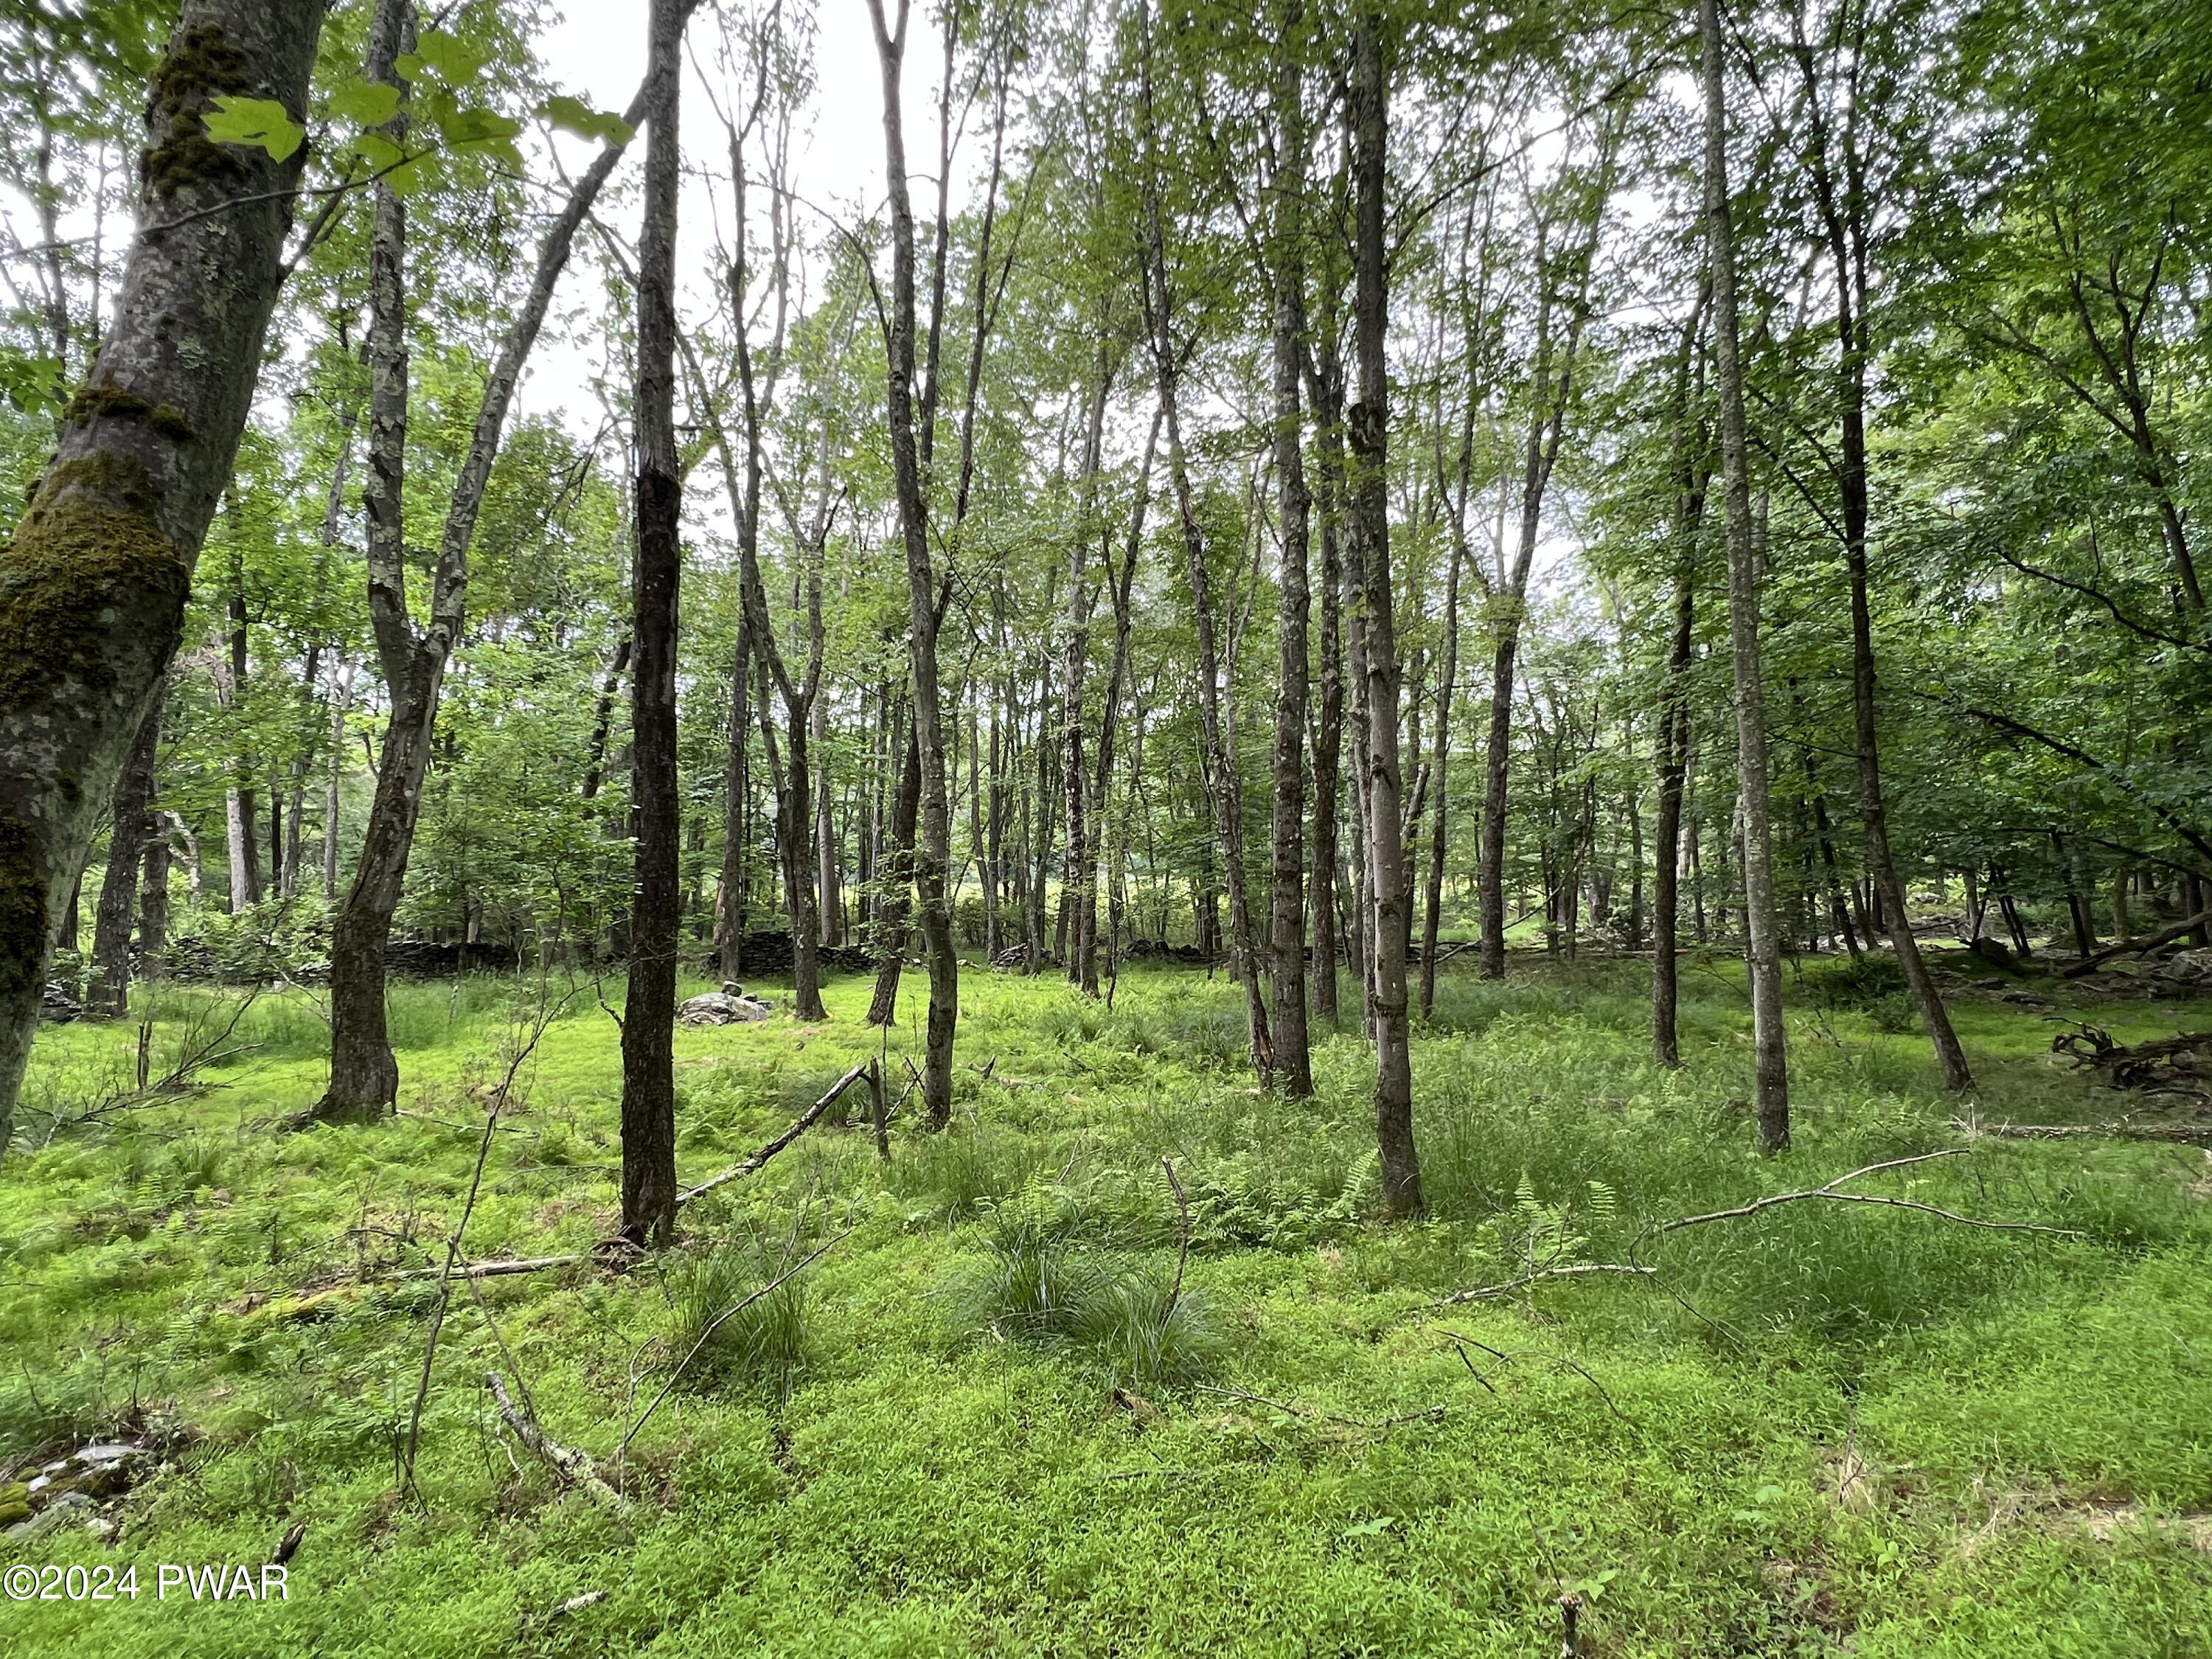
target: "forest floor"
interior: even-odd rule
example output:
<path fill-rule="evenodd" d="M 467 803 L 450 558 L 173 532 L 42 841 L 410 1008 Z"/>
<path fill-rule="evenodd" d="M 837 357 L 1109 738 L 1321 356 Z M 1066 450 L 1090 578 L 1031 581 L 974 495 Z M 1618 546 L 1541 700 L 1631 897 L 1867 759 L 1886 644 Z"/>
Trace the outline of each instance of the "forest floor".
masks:
<path fill-rule="evenodd" d="M 41 1033 L 16 1146 L 0 1179 L 0 1480 L 94 1437 L 140 1436 L 164 1462 L 131 1492 L 5 1550 L 9 1561 L 137 1568 L 137 1598 L 33 1601 L 0 1608 L 0 1653 L 115 1656 L 380 1655 L 1557 1655 L 1570 1591 L 1589 1655 L 2206 1655 L 2212 1638 L 2212 1153 L 2097 1139 L 2031 1142 L 1960 1132 L 1918 1036 L 1826 963 L 1790 981 L 1796 1150 L 1755 1153 L 1741 977 L 1723 960 L 1686 964 L 1681 1070 L 1650 1060 L 1646 964 L 1525 963 L 1502 985 L 1448 971 L 1414 1060 L 1429 1220 L 1377 1225 L 1368 1050 L 1352 1022 L 1316 1045 L 1317 1098 L 1294 1103 L 1251 1087 L 1232 988 L 1191 969 L 1127 972 L 1110 1012 L 1053 980 L 963 974 L 955 1125 L 933 1137 L 900 1111 L 881 1164 L 857 1092 L 850 1127 L 819 1123 L 760 1172 L 686 1206 L 681 1249 L 618 1273 L 586 1264 L 454 1287 L 422 1418 L 416 1497 L 394 1483 L 440 1288 L 426 1277 L 463 1210 L 491 1100 L 539 997 L 534 983 L 484 979 L 394 990 L 404 1115 L 374 1128 L 287 1129 L 319 1091 L 325 1028 L 308 993 L 263 996 L 189 1098 L 66 1121 L 129 1083 L 137 1027 L 79 1024 Z M 515 1073 L 461 1250 L 466 1260 L 584 1252 L 612 1230 L 618 1184 L 617 1028 L 586 981 Z M 679 1167 L 696 1182 L 772 1137 L 881 1040 L 863 1024 L 866 981 L 833 980 L 826 1025 L 772 1022 L 678 1032 Z M 1958 994 L 1984 1121 L 2089 1122 L 2151 1108 L 2097 1085 L 2050 1052 L 2064 1018 L 2137 1039 L 2212 1024 L 2212 1007 L 2096 996 L 2039 980 Z M 1640 1238 L 1652 1224 L 1818 1185 L 1865 1164 L 1957 1149 L 1845 1188 L 2072 1234 L 1982 1229 L 1917 1209 L 1808 1200 Z M 157 1564 L 264 1563 L 302 1522 L 284 1602 L 156 1597 Z M 628 1498 L 619 1516 L 502 1434 L 483 1380 L 494 1370 L 555 1441 L 590 1452 Z M 207 992 L 155 998 L 153 1075 L 207 1009 Z M 1547 1267 L 1608 1263 L 1656 1273 L 1559 1274 L 1492 1298 L 1436 1304 Z M 724 1311 L 823 1245 L 819 1259 L 680 1359 Z M 915 1041 L 924 991 L 908 974 L 890 1064 Z"/>

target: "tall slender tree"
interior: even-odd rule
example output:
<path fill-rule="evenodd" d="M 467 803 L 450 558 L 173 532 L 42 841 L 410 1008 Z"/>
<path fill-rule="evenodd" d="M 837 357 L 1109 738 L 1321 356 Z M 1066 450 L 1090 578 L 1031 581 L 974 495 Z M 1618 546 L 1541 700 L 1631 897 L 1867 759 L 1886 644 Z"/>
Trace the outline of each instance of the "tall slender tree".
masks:
<path fill-rule="evenodd" d="M 660 1248 L 672 1241 L 676 1206 L 672 1041 L 678 945 L 679 799 L 678 777 L 676 643 L 680 601 L 682 490 L 674 418 L 676 249 L 680 160 L 680 97 L 685 0 L 651 0 L 647 80 L 649 121 L 638 256 L 634 519 L 638 537 L 633 564 L 632 797 L 636 839 L 628 986 L 622 1032 L 622 1236 L 635 1246 Z"/>
<path fill-rule="evenodd" d="M 1786 1043 L 1783 1012 L 1760 641 L 1760 589 L 1750 494 L 1747 436 L 1733 220 L 1728 175 L 1724 41 L 1717 0 L 1699 0 L 1699 25 L 1704 118 L 1704 210 L 1712 305 L 1712 334 L 1724 500 L 1730 640 L 1738 746 L 1738 815 L 1741 829 L 1747 957 L 1754 1026 L 1756 1115 L 1762 1146 L 1771 1152 L 1787 1149 L 1790 1138 Z"/>

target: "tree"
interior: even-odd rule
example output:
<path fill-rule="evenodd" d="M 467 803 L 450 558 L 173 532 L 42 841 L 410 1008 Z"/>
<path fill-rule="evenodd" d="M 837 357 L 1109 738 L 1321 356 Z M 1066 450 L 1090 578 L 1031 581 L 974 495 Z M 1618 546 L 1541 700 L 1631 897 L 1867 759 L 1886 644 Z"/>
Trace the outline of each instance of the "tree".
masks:
<path fill-rule="evenodd" d="M 408 608 L 394 502 L 384 532 L 377 532 L 379 507 L 371 511 L 369 591 L 379 658 L 392 705 L 379 758 L 374 798 L 351 886 L 331 929 L 331 1077 L 315 1115 L 337 1121 L 374 1117 L 392 1109 L 398 1077 L 385 1023 L 385 952 L 409 865 L 445 676 L 465 623 L 471 546 L 521 372 L 535 344 L 576 236 L 643 116 L 647 88 L 641 88 L 623 117 L 594 122 L 607 141 L 572 186 L 542 238 L 525 298 L 497 343 L 443 520 L 427 624 L 416 623 Z M 382 440 L 372 410 L 370 501 L 401 482 L 390 422 L 404 407 L 404 362 L 386 357 L 378 373 L 386 402 Z M 388 240 L 404 234 L 404 216 L 379 213 L 378 241 L 391 263 L 386 286 L 371 289 L 376 305 L 397 304 L 398 249 Z M 386 0 L 404 17 L 408 0 Z"/>
<path fill-rule="evenodd" d="M 1358 398 L 1346 414 L 1352 465 L 1347 492 L 1347 526 L 1363 574 L 1370 740 L 1367 838 L 1374 922 L 1371 1000 L 1377 1067 L 1374 1099 L 1384 1204 L 1395 1217 L 1418 1214 L 1425 1206 L 1413 1129 L 1406 957 L 1411 890 L 1402 840 L 1399 732 L 1401 673 L 1395 626 L 1387 488 L 1389 414 L 1386 350 L 1389 295 L 1385 240 L 1389 89 L 1378 8 L 1364 3 L 1355 15 L 1349 106 L 1354 191 L 1354 337 L 1358 366 Z"/>
<path fill-rule="evenodd" d="M 914 408 L 916 313 L 914 221 L 907 175 L 900 87 L 909 11 L 908 0 L 896 0 L 896 26 L 887 23 L 884 0 L 868 0 L 881 71 L 888 192 L 891 216 L 892 288 L 883 319 L 887 372 L 887 404 L 900 535 L 905 556 L 908 592 L 910 721 L 921 823 L 913 863 L 930 986 L 922 1085 L 926 1120 L 935 1128 L 951 1121 L 952 1051 L 957 1017 L 957 970 L 947 887 L 950 857 L 950 817 L 938 644 L 941 617 Z M 948 58 L 953 22 L 948 19 Z"/>
<path fill-rule="evenodd" d="M 1770 811 L 1765 714 L 1759 643 L 1759 578 L 1753 544 L 1734 237 L 1728 179 L 1723 50 L 1717 0 L 1699 0 L 1705 153 L 1704 204 L 1713 313 L 1713 336 L 1724 501 L 1731 650 L 1735 690 L 1747 951 L 1753 1015 L 1755 1055 L 1755 1109 L 1762 1146 L 1771 1152 L 1788 1149 L 1790 1133 Z"/>
<path fill-rule="evenodd" d="M 676 240 L 680 157 L 679 99 L 686 0 L 653 0 L 649 16 L 647 86 L 648 131 L 638 261 L 636 371 L 634 404 L 637 454 L 634 508 L 637 540 L 633 566 L 632 795 L 637 842 L 628 988 L 622 1030 L 622 1237 L 635 1246 L 664 1248 L 672 1241 L 677 1198 L 672 1043 L 679 921 L 678 884 L 680 826 L 677 747 L 676 649 L 680 596 L 682 492 L 674 420 Z"/>
<path fill-rule="evenodd" d="M 264 100 L 293 123 L 301 118 L 323 9 L 320 0 L 187 0 L 155 80 L 139 171 L 139 222 L 110 325 L 83 384 L 65 409 L 53 456 L 0 562 L 0 1133 L 9 1125 L 34 1031 L 55 919 L 75 884 L 94 832 L 177 648 L 194 564 L 240 441 L 283 269 L 283 245 L 303 158 L 296 141 L 256 146 L 217 142 L 206 125 L 218 98 Z"/>

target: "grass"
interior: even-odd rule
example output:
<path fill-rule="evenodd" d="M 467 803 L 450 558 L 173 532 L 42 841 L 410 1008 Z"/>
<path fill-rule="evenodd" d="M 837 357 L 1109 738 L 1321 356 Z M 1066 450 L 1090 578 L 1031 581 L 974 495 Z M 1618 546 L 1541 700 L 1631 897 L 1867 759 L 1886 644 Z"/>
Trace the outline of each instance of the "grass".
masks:
<path fill-rule="evenodd" d="M 883 1165 L 864 1121 L 818 1126 L 766 1170 L 691 1206 L 681 1249 L 623 1276 L 585 1267 L 495 1280 L 453 1300 L 424 1420 L 418 1503 L 392 1490 L 434 1292 L 380 1273 L 434 1261 L 465 1194 L 488 1099 L 534 989 L 497 979 L 394 989 L 404 1115 L 372 1129 L 283 1130 L 320 1090 L 320 1018 L 304 995 L 264 997 L 199 1094 L 71 1126 L 66 1114 L 135 1064 L 136 1027 L 85 1024 L 43 1032 L 26 1097 L 58 1109 L 0 1170 L 0 1437 L 10 1459 L 134 1426 L 167 1435 L 170 1469 L 124 1500 L 113 1542 L 69 1528 L 19 1549 L 37 1564 L 264 1561 L 289 1526 L 307 1523 L 287 1604 L 29 1603 L 0 1613 L 0 1653 L 121 1655 L 1335 1654 L 1522 1656 L 1556 1652 L 1561 1589 L 1585 1596 L 1595 1654 L 2172 1656 L 2212 1653 L 2212 1161 L 2186 1147 L 1960 1139 L 1922 1042 L 1885 1015 L 1891 988 L 1820 964 L 1792 989 L 1793 1152 L 1755 1154 L 1741 979 L 1718 963 L 1686 971 L 1681 1070 L 1650 1060 L 1643 968 L 1594 958 L 1571 970 L 1518 960 L 1503 985 L 1448 969 L 1414 1061 L 1430 1219 L 1378 1226 L 1366 1048 L 1353 1029 L 1322 1035 L 1312 1102 L 1259 1093 L 1243 1070 L 1234 988 L 1188 969 L 1127 972 L 1110 1012 L 1051 981 L 965 973 L 954 1127 L 932 1138 L 902 1113 Z M 617 1213 L 616 1030 L 586 985 L 523 1066 L 466 1240 L 469 1255 L 585 1252 Z M 886 1040 L 894 1076 L 917 1039 L 923 988 L 909 975 L 890 1038 L 865 1027 L 866 981 L 832 981 L 829 1020 L 678 1031 L 679 1173 L 696 1181 L 735 1161 Z M 2204 1008 L 2109 1002 L 2039 982 L 2044 1008 L 1972 990 L 1956 1006 L 1988 1118 L 2090 1121 L 2115 1107 L 2047 1052 L 2059 1013 L 2140 1037 L 2205 1024 Z M 1584 1276 L 1445 1309 L 1439 1297 L 1549 1264 L 1620 1261 L 1649 1224 L 1803 1187 L 1878 1159 L 1963 1146 L 1971 1151 L 1869 1181 L 1863 1190 L 2077 1231 L 2076 1238 L 1976 1231 L 1911 1212 L 1807 1202 L 1638 1244 L 1660 1283 Z M 494 1433 L 482 1376 L 519 1373 L 550 1433 L 599 1456 L 639 1506 L 628 1530 Z M 720 1313 L 848 1228 L 819 1263 L 723 1325 L 619 1460 L 623 1431 Z M 133 1012 L 171 1043 L 207 994 L 167 989 Z M 1188 1196 L 1191 1255 L 1176 1290 L 1181 1218 L 1163 1156 Z"/>

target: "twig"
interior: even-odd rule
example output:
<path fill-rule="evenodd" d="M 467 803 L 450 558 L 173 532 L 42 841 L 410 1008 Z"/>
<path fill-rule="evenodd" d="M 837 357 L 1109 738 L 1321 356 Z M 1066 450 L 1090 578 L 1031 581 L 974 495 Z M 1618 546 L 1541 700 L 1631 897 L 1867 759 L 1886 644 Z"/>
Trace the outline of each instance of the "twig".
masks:
<path fill-rule="evenodd" d="M 649 1405 L 624 1435 L 616 1451 L 620 1457 L 635 1436 L 647 1422 L 698 1354 L 726 1322 L 777 1289 L 850 1235 L 853 1230 L 850 1226 L 765 1285 L 720 1314 L 708 1326 Z"/>
<path fill-rule="evenodd" d="M 1590 1384 L 1611 1413 L 1626 1425 L 1635 1426 L 1599 1380 L 1578 1363 L 1565 1356 L 1544 1350 L 1523 1349 L 1501 1351 L 1462 1333 L 1447 1330 L 1443 1334 L 1454 1342 L 1461 1358 L 1472 1375 L 1488 1389 L 1496 1392 L 1467 1355 L 1466 1346 L 1479 1347 L 1504 1364 L 1521 1358 L 1534 1358 L 1572 1370 Z"/>
<path fill-rule="evenodd" d="M 1457 1291 L 1430 1305 L 1435 1309 L 1502 1296 L 1539 1281 L 1557 1278 L 1604 1273 L 1616 1273 L 1646 1277 L 1656 1276 L 1657 1269 L 1639 1264 L 1586 1263 L 1559 1266 L 1540 1269 L 1505 1282 Z"/>
<path fill-rule="evenodd" d="M 551 1609 L 545 1616 L 546 1622 L 550 1623 L 586 1609 L 608 1599 L 610 1592 L 602 1589 L 584 1593 L 571 1598 Z"/>
<path fill-rule="evenodd" d="M 551 1439 L 534 1419 L 523 1413 L 514 1403 L 497 1372 L 486 1375 L 486 1385 L 492 1394 L 498 1414 L 518 1441 L 556 1471 L 616 1516 L 627 1516 L 630 1504 L 599 1476 L 590 1455 L 580 1449 L 564 1447 Z"/>
<path fill-rule="evenodd" d="M 549 1009 L 541 981 L 538 1009 L 526 1040 L 516 1045 L 505 1073 L 490 1097 L 479 1147 L 462 1213 L 447 1241 L 447 1249 L 440 1270 L 438 1302 L 433 1314 L 416 1393 L 410 1413 L 399 1482 L 404 1489 L 413 1488 L 421 1423 L 431 1382 L 435 1354 L 452 1293 L 453 1272 L 459 1260 L 461 1243 L 480 1192 L 482 1179 L 501 1115 L 514 1087 L 516 1078 L 554 1018 L 566 1004 L 568 997 Z"/>
<path fill-rule="evenodd" d="M 781 1134 L 770 1140 L 742 1162 L 678 1195 L 676 1202 L 679 1206 L 724 1185 L 757 1171 L 815 1122 L 847 1089 L 867 1075 L 870 1062 L 863 1062 L 849 1069 L 811 1106 Z"/>
<path fill-rule="evenodd" d="M 1863 1204 L 1912 1210 L 1969 1226 L 1990 1230 L 2021 1231 L 2068 1237 L 2081 1237 L 2079 1231 L 2026 1222 L 1998 1221 L 1966 1216 L 1935 1206 L 1902 1198 L 1836 1191 L 1844 1183 L 1875 1172 L 1966 1154 L 1968 1149 L 1954 1147 L 1869 1164 L 1845 1173 L 1817 1188 L 1762 1197 L 1739 1206 L 1668 1221 L 1648 1229 L 1638 1239 L 1660 1237 L 1688 1227 L 1716 1221 L 1747 1217 L 1782 1204 L 1812 1200 Z"/>

